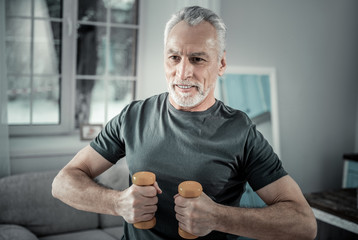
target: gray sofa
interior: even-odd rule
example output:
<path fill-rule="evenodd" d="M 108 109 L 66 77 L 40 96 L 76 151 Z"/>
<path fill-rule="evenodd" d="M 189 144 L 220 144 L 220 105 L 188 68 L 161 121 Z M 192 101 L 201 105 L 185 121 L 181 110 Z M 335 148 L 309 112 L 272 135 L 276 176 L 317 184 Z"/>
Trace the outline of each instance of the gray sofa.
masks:
<path fill-rule="evenodd" d="M 35 239 L 48 240 L 110 240 L 121 239 L 123 232 L 123 218 L 114 216 L 92 213 L 77 210 L 68 206 L 60 201 L 52 197 L 51 190 L 51 185 L 54 178 L 58 171 L 51 171 L 47 172 L 29 173 L 9 176 L 0 179 L 0 240 L 31 240 Z M 101 184 L 114 189 L 122 190 L 128 187 L 128 171 L 124 160 L 119 162 L 95 180 Z"/>

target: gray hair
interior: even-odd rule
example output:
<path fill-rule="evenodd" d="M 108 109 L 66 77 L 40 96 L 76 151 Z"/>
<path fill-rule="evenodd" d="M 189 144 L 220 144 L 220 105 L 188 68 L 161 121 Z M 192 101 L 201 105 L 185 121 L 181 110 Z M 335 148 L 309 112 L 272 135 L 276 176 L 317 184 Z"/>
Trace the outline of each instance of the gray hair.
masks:
<path fill-rule="evenodd" d="M 191 26 L 195 26 L 202 22 L 202 21 L 206 21 L 213 25 L 216 30 L 217 35 L 218 47 L 218 55 L 220 60 L 225 50 L 226 30 L 226 26 L 222 19 L 216 14 L 212 11 L 198 6 L 192 6 L 190 7 L 186 7 L 181 10 L 172 16 L 167 23 L 165 28 L 164 35 L 164 44 L 166 45 L 169 33 L 174 26 L 179 22 L 184 21 Z"/>

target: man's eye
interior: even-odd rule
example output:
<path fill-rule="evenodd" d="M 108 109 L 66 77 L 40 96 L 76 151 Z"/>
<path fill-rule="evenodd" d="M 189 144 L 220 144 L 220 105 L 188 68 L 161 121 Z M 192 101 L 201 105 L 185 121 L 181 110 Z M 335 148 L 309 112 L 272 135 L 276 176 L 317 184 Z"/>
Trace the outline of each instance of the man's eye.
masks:
<path fill-rule="evenodd" d="M 198 57 L 192 57 L 191 60 L 191 62 L 196 63 L 200 63 L 206 61 L 202 58 Z"/>
<path fill-rule="evenodd" d="M 180 57 L 178 56 L 171 56 L 168 58 L 174 61 L 179 61 L 180 59 Z"/>

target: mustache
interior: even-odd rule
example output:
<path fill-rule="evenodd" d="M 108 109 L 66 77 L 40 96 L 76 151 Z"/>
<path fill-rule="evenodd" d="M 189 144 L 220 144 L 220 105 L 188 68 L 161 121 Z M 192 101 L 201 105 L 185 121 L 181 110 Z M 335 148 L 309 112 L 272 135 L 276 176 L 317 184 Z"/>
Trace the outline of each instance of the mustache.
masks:
<path fill-rule="evenodd" d="M 185 85 L 189 86 L 194 87 L 196 88 L 200 95 L 204 95 L 205 91 L 204 86 L 202 83 L 194 81 L 189 80 L 185 80 L 175 79 L 168 85 L 168 88 L 174 89 L 176 85 Z"/>
<path fill-rule="evenodd" d="M 199 83 L 194 81 L 186 80 L 174 80 L 170 83 L 173 85 L 187 85 L 199 88 L 202 88 L 202 84 Z"/>

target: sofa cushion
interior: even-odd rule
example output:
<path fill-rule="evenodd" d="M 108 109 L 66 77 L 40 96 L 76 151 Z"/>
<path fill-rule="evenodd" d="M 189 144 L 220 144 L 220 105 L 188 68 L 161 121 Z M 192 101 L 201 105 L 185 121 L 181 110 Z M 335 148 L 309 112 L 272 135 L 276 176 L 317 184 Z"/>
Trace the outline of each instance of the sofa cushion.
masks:
<path fill-rule="evenodd" d="M 117 190 L 123 190 L 129 187 L 129 172 L 127 164 L 125 159 L 122 159 L 119 161 L 114 165 L 106 171 L 97 177 L 96 180 L 98 183 L 106 187 Z"/>
<path fill-rule="evenodd" d="M 17 225 L 0 225 L 0 240 L 12 240 L 16 239 L 27 240 L 38 240 L 38 238 L 31 232 L 25 228 Z"/>
<path fill-rule="evenodd" d="M 120 216 L 116 216 L 100 214 L 99 217 L 99 227 L 102 228 L 114 227 L 119 226 L 123 226 L 124 219 Z"/>
<path fill-rule="evenodd" d="M 29 230 L 38 236 L 62 233 L 73 231 L 78 231 L 97 228 L 99 223 L 98 214 L 81 211 L 75 209 L 54 198 L 51 193 L 51 184 L 57 172 L 48 172 L 30 173 L 14 175 L 0 179 L 0 223 L 13 224 L 21 225 Z"/>
<path fill-rule="evenodd" d="M 114 227 L 110 228 L 107 228 L 103 229 L 103 231 L 117 239 L 121 239 L 124 233 L 124 227 Z"/>
<path fill-rule="evenodd" d="M 69 233 L 57 235 L 48 236 L 40 238 L 38 239 L 43 240 L 118 240 L 122 238 L 115 238 L 112 236 L 101 230 L 96 229 L 96 230 L 81 231 L 79 232 Z"/>

